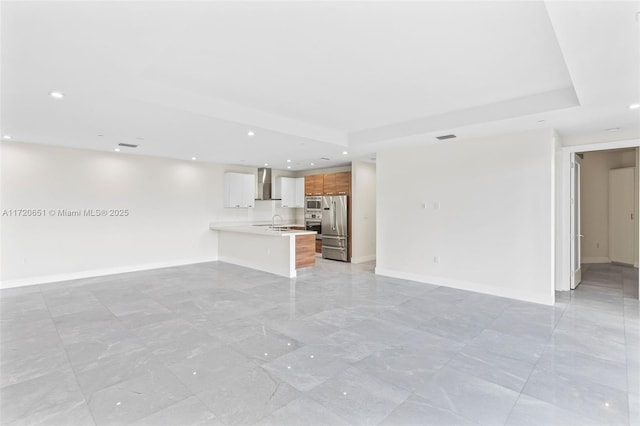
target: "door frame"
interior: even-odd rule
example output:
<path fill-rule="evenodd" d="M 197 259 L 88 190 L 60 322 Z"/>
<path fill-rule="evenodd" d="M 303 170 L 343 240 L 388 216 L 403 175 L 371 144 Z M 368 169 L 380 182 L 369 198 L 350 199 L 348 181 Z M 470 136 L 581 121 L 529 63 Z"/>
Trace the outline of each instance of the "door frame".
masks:
<path fill-rule="evenodd" d="M 580 152 L 591 152 L 623 148 L 633 148 L 640 147 L 640 139 L 630 139 L 618 141 L 561 147 L 560 152 L 560 192 L 558 195 L 558 206 L 560 219 L 557 224 L 558 250 L 556 260 L 556 282 L 555 289 L 558 291 L 569 291 L 571 287 L 571 189 L 570 181 L 572 154 Z"/>

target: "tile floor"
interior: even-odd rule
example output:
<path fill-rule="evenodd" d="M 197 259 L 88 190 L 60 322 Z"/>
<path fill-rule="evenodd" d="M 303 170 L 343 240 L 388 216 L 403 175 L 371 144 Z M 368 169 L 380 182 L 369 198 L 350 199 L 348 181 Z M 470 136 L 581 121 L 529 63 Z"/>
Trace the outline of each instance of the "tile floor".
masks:
<path fill-rule="evenodd" d="M 535 425 L 640 424 L 640 325 L 636 269 L 610 265 L 585 265 L 584 281 L 576 292 L 558 293 L 556 306 L 551 307 L 373 275 L 373 265 L 351 265 L 319 260 L 318 266 L 295 281 L 223 263 L 210 263 L 0 291 L 1 312 L 0 423 L 4 425 L 40 424 L 57 425 L 125 424 L 148 425 L 377 425 Z"/>

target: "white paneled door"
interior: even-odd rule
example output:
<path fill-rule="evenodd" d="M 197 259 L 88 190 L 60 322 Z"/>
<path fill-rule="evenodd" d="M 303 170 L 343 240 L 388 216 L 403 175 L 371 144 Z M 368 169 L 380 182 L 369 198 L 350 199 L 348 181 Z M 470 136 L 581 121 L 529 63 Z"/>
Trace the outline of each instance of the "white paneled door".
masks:
<path fill-rule="evenodd" d="M 636 191 L 634 179 L 635 171 L 635 167 L 627 167 L 629 168 L 612 169 L 609 173 L 609 213 L 610 257 L 611 261 L 626 264 L 633 264 L 634 238 L 635 238 L 634 229 L 634 191 Z"/>
<path fill-rule="evenodd" d="M 575 289 L 581 282 L 581 230 L 580 193 L 581 165 L 579 155 L 574 153 L 571 166 L 571 207 L 572 211 L 571 218 L 571 250 L 572 272 L 571 289 Z"/>

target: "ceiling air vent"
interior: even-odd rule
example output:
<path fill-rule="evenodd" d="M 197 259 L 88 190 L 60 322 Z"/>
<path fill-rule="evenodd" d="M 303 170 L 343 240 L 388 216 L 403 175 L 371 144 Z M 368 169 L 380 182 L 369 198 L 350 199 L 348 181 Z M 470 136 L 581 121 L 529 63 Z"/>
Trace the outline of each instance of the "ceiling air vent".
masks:
<path fill-rule="evenodd" d="M 330 159 L 325 157 L 321 157 L 320 159 L 326 161 L 330 161 Z"/>
<path fill-rule="evenodd" d="M 139 146 L 135 144 L 121 143 L 120 143 L 117 145 L 124 147 L 132 148 L 136 148 Z"/>
<path fill-rule="evenodd" d="M 436 139 L 440 140 L 444 140 L 456 138 L 456 135 L 452 134 L 447 134 L 449 135 L 444 135 L 436 137 Z"/>

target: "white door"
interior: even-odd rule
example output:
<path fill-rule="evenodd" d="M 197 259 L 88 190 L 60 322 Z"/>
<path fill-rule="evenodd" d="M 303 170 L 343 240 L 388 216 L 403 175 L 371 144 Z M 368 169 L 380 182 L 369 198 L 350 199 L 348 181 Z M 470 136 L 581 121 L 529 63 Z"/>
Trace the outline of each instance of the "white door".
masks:
<path fill-rule="evenodd" d="M 612 169 L 609 173 L 609 222 L 610 252 L 609 256 L 612 262 L 628 264 L 633 264 L 634 227 L 634 195 L 635 187 L 634 183 L 635 167 Z"/>
<path fill-rule="evenodd" d="M 581 282 L 581 232 L 580 191 L 581 169 L 580 157 L 575 152 L 572 156 L 571 173 L 571 258 L 572 270 L 571 289 L 575 289 Z"/>

